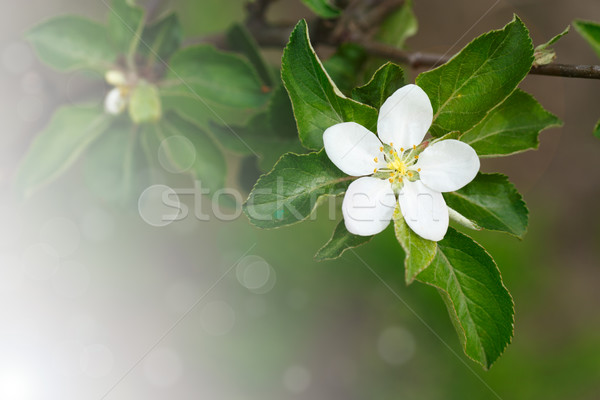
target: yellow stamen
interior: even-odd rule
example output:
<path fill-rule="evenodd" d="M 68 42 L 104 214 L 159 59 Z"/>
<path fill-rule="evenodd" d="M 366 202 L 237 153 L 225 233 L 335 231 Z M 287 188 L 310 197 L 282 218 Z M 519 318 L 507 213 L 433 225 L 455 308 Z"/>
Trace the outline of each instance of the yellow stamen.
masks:
<path fill-rule="evenodd" d="M 377 172 L 377 168 L 375 168 L 374 171 L 375 174 Z"/>
<path fill-rule="evenodd" d="M 380 151 L 383 152 L 384 148 L 382 147 L 380 147 Z"/>
<path fill-rule="evenodd" d="M 374 160 L 374 162 L 378 163 L 378 157 L 375 157 Z"/>
<path fill-rule="evenodd" d="M 394 172 L 390 172 L 390 176 L 392 176 L 393 177 L 395 173 Z"/>
<path fill-rule="evenodd" d="M 402 151 L 400 152 L 404 152 L 404 148 L 399 149 Z"/>
<path fill-rule="evenodd" d="M 393 143 L 391 142 L 390 141 L 390 146 L 393 147 Z"/>
<path fill-rule="evenodd" d="M 413 150 L 416 150 L 416 145 L 413 145 Z"/>
<path fill-rule="evenodd" d="M 418 159 L 419 156 L 417 155 L 413 158 Z"/>
<path fill-rule="evenodd" d="M 393 179 L 391 178 L 389 178 L 389 182 L 392 183 L 393 183 Z"/>
<path fill-rule="evenodd" d="M 421 170 L 421 168 L 418 168 L 417 171 L 420 172 Z"/>

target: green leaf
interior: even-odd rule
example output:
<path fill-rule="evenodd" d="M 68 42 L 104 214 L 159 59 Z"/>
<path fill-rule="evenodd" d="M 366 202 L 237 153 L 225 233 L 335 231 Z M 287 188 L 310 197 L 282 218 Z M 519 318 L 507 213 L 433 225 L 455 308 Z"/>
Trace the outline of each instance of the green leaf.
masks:
<path fill-rule="evenodd" d="M 529 73 L 533 60 L 533 47 L 527 29 L 519 18 L 515 16 L 514 20 L 502 29 L 484 34 L 473 41 L 447 63 L 431 71 L 420 74 L 415 81 L 428 95 L 432 103 L 434 115 L 431 131 L 434 136 L 440 136 L 447 132 L 455 130 L 465 132 L 482 120 L 488 112 L 512 93 L 519 83 Z"/>
<path fill-rule="evenodd" d="M 70 106 L 58 109 L 47 126 L 34 140 L 19 168 L 17 175 L 17 188 L 20 194 L 26 197 L 30 195 L 37 189 L 55 179 L 72 165 L 90 145 L 94 141 L 107 129 L 111 120 L 99 107 Z"/>
<path fill-rule="evenodd" d="M 49 66 L 60 71 L 69 71 L 86 68 L 103 73 L 110 68 L 116 56 L 108 39 L 108 33 L 104 26 L 94 21 L 77 16 L 60 16 L 48 20 L 36 26 L 26 34 L 27 40 L 31 43 L 39 58 Z"/>
<path fill-rule="evenodd" d="M 573 22 L 575 28 L 582 37 L 586 40 L 600 58 L 600 24 L 589 21 L 577 20 Z"/>
<path fill-rule="evenodd" d="M 279 80 L 274 73 L 274 69 L 269 66 L 265 60 L 255 40 L 243 24 L 235 23 L 227 32 L 227 39 L 231 50 L 243 54 L 255 68 L 263 83 L 268 87 L 274 87 Z"/>
<path fill-rule="evenodd" d="M 344 219 L 337 224 L 332 236 L 326 244 L 316 253 L 315 258 L 316 261 L 321 261 L 332 260 L 340 257 L 346 250 L 357 247 L 366 243 L 372 239 L 372 236 L 360 236 L 349 233 L 345 226 Z"/>
<path fill-rule="evenodd" d="M 534 57 L 535 59 L 533 65 L 537 66 L 549 64 L 556 59 L 556 54 L 555 50 L 550 47 L 554 44 L 564 36 L 569 33 L 570 27 L 569 25 L 565 30 L 551 39 L 547 42 L 543 44 L 536 47 L 534 51 Z"/>
<path fill-rule="evenodd" d="M 509 155 L 532 149 L 537 149 L 539 145 L 539 133 L 543 130 L 553 126 L 561 126 L 561 122 L 557 117 L 547 111 L 529 94 L 517 89 L 502 103 L 491 111 L 481 122 L 462 135 L 460 140 L 470 144 L 481 157 L 489 157 Z"/>
<path fill-rule="evenodd" d="M 161 117 L 162 113 L 162 108 L 159 93 L 155 86 L 146 82 L 140 82 L 133 90 L 130 98 L 129 113 L 132 120 L 135 124 L 139 124 L 158 121 Z"/>
<path fill-rule="evenodd" d="M 352 92 L 352 97 L 356 100 L 369 105 L 376 109 L 380 109 L 385 100 L 401 87 L 405 85 L 405 80 L 404 73 L 401 67 L 395 64 L 388 62 L 379 68 L 375 73 L 371 79 L 366 85 L 356 88 Z"/>
<path fill-rule="evenodd" d="M 301 20 L 296 26 L 284 51 L 282 62 L 282 77 L 292 103 L 297 124 L 300 139 L 303 145 L 310 149 L 319 149 L 323 147 L 323 133 L 329 127 L 338 123 L 354 121 L 375 132 L 377 117 L 377 110 L 348 98 L 343 95 L 327 74 L 310 43 L 306 21 Z"/>
<path fill-rule="evenodd" d="M 360 75 L 359 73 L 364 63 L 367 59 L 367 54 L 362 46 L 352 43 L 343 43 L 331 57 L 322 63 L 329 76 L 339 89 L 345 93 L 350 93 Z"/>
<path fill-rule="evenodd" d="M 108 30 L 110 38 L 119 53 L 126 54 L 135 53 L 135 51 L 144 26 L 144 9 L 138 6 L 131 0 L 113 0 L 110 9 L 108 17 Z"/>
<path fill-rule="evenodd" d="M 173 167 L 172 171 L 188 172 L 203 188 L 211 190 L 211 194 L 225 186 L 226 166 L 224 157 L 221 151 L 209 135 L 197 126 L 173 112 L 167 114 L 158 124 L 148 125 L 147 130 L 155 134 L 161 144 L 159 152 L 165 155 L 167 160 Z"/>
<path fill-rule="evenodd" d="M 183 39 L 183 30 L 179 18 L 175 13 L 171 13 L 155 23 L 145 28 L 142 35 L 144 45 L 140 46 L 140 52 L 147 55 L 152 60 L 158 58 L 163 61 L 167 61 L 181 46 Z"/>
<path fill-rule="evenodd" d="M 416 34 L 418 30 L 418 22 L 413 10 L 413 0 L 407 0 L 402 5 L 402 6 L 389 15 L 382 23 L 375 38 L 379 41 L 398 48 L 405 48 L 405 43 L 406 39 Z"/>
<path fill-rule="evenodd" d="M 398 241 L 402 247 L 405 253 L 405 280 L 407 285 L 412 283 L 417 276 L 421 272 L 430 265 L 436 254 L 437 242 L 424 239 L 412 231 L 406 223 L 398 207 L 397 207 L 393 215 L 395 234 Z"/>
<path fill-rule="evenodd" d="M 323 18 L 333 18 L 337 17 L 341 14 L 341 10 L 331 4 L 329 0 L 302 0 L 303 3 L 317 15 Z"/>
<path fill-rule="evenodd" d="M 600 122 L 599 120 L 594 129 L 594 136 L 598 138 L 600 138 Z"/>
<path fill-rule="evenodd" d="M 290 153 L 284 155 L 275 165 L 272 171 L 262 176 L 255 185 L 244 207 L 244 211 L 251 223 L 261 228 L 276 228 L 296 223 L 308 218 L 317 206 L 320 199 L 329 196 L 337 196 L 345 191 L 353 177 L 349 177 L 332 164 L 323 150 L 317 152 L 301 155 Z"/>
<path fill-rule="evenodd" d="M 487 369 L 497 360 L 513 337 L 514 307 L 512 299 L 502 280 L 494 260 L 483 248 L 471 239 L 450 227 L 445 238 L 438 243 L 437 253 L 431 264 L 417 276 L 418 280 L 437 288 L 445 302 L 466 354 Z"/>
<path fill-rule="evenodd" d="M 102 137 L 91 145 L 86 155 L 83 167 L 84 177 L 87 188 L 104 201 L 123 206 L 133 204 L 149 180 L 140 178 L 141 171 L 145 165 L 141 150 L 137 145 L 138 128 L 132 125 L 130 121 L 120 121 L 113 124 Z"/>
<path fill-rule="evenodd" d="M 476 223 L 479 227 L 490 230 L 505 232 L 521 238 L 526 233 L 528 222 L 528 210 L 521 196 L 516 189 L 509 181 L 507 177 L 501 174 L 485 174 L 479 173 L 473 181 L 458 191 L 443 194 L 448 206 L 454 209 L 464 216 Z"/>
<path fill-rule="evenodd" d="M 262 91 L 262 85 L 256 73 L 249 64 L 237 55 L 222 52 L 209 45 L 200 45 L 180 50 L 172 56 L 166 82 L 161 87 L 161 96 L 187 98 L 200 103 L 199 108 L 207 102 L 229 107 L 240 108 L 257 108 L 265 104 L 268 99 L 268 95 Z"/>

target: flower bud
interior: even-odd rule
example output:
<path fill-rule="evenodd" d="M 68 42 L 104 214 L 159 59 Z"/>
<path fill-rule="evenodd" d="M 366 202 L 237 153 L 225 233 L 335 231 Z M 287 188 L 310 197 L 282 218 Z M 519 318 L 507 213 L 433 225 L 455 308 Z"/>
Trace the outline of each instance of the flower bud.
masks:
<path fill-rule="evenodd" d="M 125 109 L 127 105 L 127 99 L 124 97 L 119 88 L 114 88 L 110 90 L 105 99 L 104 107 L 106 113 L 113 115 L 117 115 L 122 113 Z"/>
<path fill-rule="evenodd" d="M 127 82 L 125 75 L 122 71 L 118 70 L 108 70 L 105 75 L 105 79 L 107 83 L 113 86 L 125 86 Z"/>

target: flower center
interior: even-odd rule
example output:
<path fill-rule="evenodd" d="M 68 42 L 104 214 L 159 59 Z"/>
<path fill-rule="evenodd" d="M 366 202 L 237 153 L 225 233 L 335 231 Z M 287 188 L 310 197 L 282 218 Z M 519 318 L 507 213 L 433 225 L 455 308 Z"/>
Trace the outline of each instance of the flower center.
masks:
<path fill-rule="evenodd" d="M 403 183 L 403 179 L 407 179 L 411 181 L 419 179 L 419 169 L 412 168 L 418 158 L 418 150 L 416 146 L 411 149 L 406 150 L 401 148 L 399 154 L 391 145 L 385 145 L 380 149 L 383 153 L 386 164 L 385 167 L 376 168 L 374 172 L 374 176 L 383 179 L 388 179 L 391 183 L 397 185 L 399 189 Z M 373 160 L 377 163 L 378 159 Z"/>

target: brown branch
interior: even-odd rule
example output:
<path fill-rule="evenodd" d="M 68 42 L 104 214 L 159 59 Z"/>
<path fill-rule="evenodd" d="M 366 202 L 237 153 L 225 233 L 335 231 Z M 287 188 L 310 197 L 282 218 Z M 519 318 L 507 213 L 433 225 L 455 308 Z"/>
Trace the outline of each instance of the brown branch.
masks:
<path fill-rule="evenodd" d="M 371 55 L 406 65 L 412 68 L 428 67 L 433 68 L 449 61 L 451 56 L 443 54 L 420 52 L 409 52 L 369 39 L 367 30 L 380 23 L 382 19 L 392 11 L 402 5 L 403 0 L 368 0 L 366 8 L 360 6 L 361 2 L 350 2 L 345 12 L 356 16 L 350 21 L 346 18 L 342 18 L 334 24 L 329 20 L 325 21 L 317 19 L 308 24 L 311 29 L 311 38 L 314 45 L 326 45 L 336 47 L 345 42 L 352 42 L 360 45 Z M 283 25 L 274 25 L 266 22 L 265 15 L 269 5 L 276 0 L 256 0 L 248 5 L 249 13 L 246 23 L 248 28 L 261 47 L 272 47 L 281 48 L 287 45 L 293 26 Z M 557 76 L 561 77 L 591 79 L 600 79 L 600 65 L 573 65 L 552 63 L 545 65 L 532 67 L 529 73 L 535 75 Z"/>

